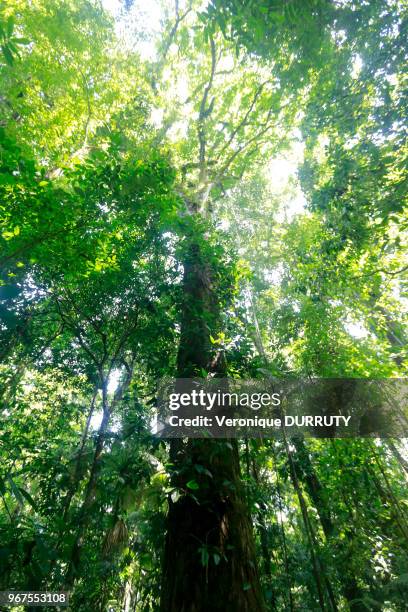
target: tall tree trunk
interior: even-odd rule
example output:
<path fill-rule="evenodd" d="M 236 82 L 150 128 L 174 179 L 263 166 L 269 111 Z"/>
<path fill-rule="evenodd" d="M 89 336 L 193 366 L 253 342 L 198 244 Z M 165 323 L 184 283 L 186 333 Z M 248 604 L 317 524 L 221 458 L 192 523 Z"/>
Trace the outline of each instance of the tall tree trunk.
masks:
<path fill-rule="evenodd" d="M 185 493 L 176 501 L 170 499 L 164 555 L 161 606 L 161 612 L 204 612 L 221 610 L 227 612 L 257 612 L 265 609 L 257 568 L 253 533 L 241 485 L 238 447 L 235 440 L 189 440 L 184 443 L 180 440 L 172 441 L 171 458 L 174 466 L 173 485 Z M 201 375 L 202 370 L 222 373 L 221 359 L 213 358 L 210 334 L 216 335 L 219 324 L 219 303 L 215 283 L 216 273 L 214 260 L 205 255 L 210 246 L 196 238 L 190 241 L 184 264 L 184 292 L 177 374 L 179 378 Z M 190 492 L 187 483 L 194 478 L 200 488 Z M 205 468 L 210 474 L 196 471 L 195 464 Z"/>
<path fill-rule="evenodd" d="M 62 531 L 63 531 L 72 500 L 76 492 L 81 480 L 81 465 L 83 460 L 84 450 L 88 437 L 91 420 L 94 412 L 96 400 L 98 392 L 98 387 L 94 391 L 87 417 L 85 427 L 81 437 L 81 441 L 77 452 L 77 456 L 75 464 L 75 469 L 70 481 L 67 493 L 63 502 L 62 513 L 63 522 Z"/>
<path fill-rule="evenodd" d="M 334 531 L 334 526 L 331 517 L 329 509 L 324 498 L 323 488 L 317 476 L 311 461 L 308 450 L 305 444 L 303 437 L 295 436 L 291 440 L 296 449 L 296 465 L 299 477 L 304 482 L 307 491 L 318 513 L 324 534 L 327 540 L 331 537 Z"/>
<path fill-rule="evenodd" d="M 306 534 L 309 544 L 312 566 L 312 570 L 316 585 L 320 609 L 325 612 L 326 608 L 323 584 L 325 576 L 322 574 L 320 560 L 318 554 L 316 537 L 311 525 L 308 514 L 306 502 L 301 489 L 292 453 L 290 449 L 284 428 L 282 428 L 285 451 L 288 459 L 290 476 L 298 499 Z M 335 601 L 333 600 L 331 608 L 337 611 L 337 606 Z M 331 595 L 331 588 L 329 595 Z"/>
<path fill-rule="evenodd" d="M 106 435 L 108 428 L 111 415 L 117 403 L 121 400 L 131 381 L 133 373 L 133 360 L 131 366 L 127 370 L 123 380 L 116 390 L 110 406 L 108 402 L 108 378 L 101 373 L 100 377 L 102 390 L 102 410 L 103 414 L 97 437 L 89 476 L 82 505 L 77 520 L 77 527 L 75 537 L 67 567 L 64 583 L 65 588 L 73 585 L 76 577 L 81 559 L 83 545 L 90 517 L 89 512 L 94 500 L 98 482 L 101 458 L 103 453 Z"/>
<path fill-rule="evenodd" d="M 408 462 L 403 456 L 400 452 L 398 448 L 392 439 L 388 439 L 387 438 L 386 443 L 388 445 L 392 452 L 395 458 L 406 475 L 408 475 Z"/>
<path fill-rule="evenodd" d="M 106 383 L 103 392 L 104 397 L 103 404 L 104 408 L 102 421 L 98 433 L 89 477 L 84 498 L 77 521 L 77 529 L 69 560 L 64 583 L 64 587 L 71 587 L 74 583 L 80 562 L 82 551 L 82 547 L 89 519 L 89 510 L 93 502 L 99 474 L 100 461 L 103 450 L 106 433 L 110 417 L 110 412 L 107 406 L 106 397 Z"/>
<path fill-rule="evenodd" d="M 302 437 L 297 436 L 292 438 L 292 442 L 296 449 L 296 465 L 298 474 L 300 479 L 304 484 L 310 498 L 317 511 L 322 527 L 324 535 L 327 540 L 335 536 L 335 526 L 333 522 L 329 508 L 323 493 L 323 488 L 313 466 L 305 441 Z M 362 600 L 365 594 L 359 586 L 355 576 L 348 571 L 344 571 L 339 576 L 342 594 L 348 603 L 351 612 L 364 612 L 366 607 Z M 338 550 L 345 559 L 348 553 L 345 549 L 348 540 L 343 540 L 335 539 Z M 352 516 L 350 520 L 352 523 Z"/>
<path fill-rule="evenodd" d="M 329 509 L 324 498 L 322 486 L 314 469 L 303 437 L 295 437 L 291 439 L 296 449 L 296 466 L 293 456 L 290 451 L 285 437 L 285 445 L 292 481 L 298 496 L 303 518 L 305 519 L 304 510 L 301 492 L 296 484 L 298 478 L 302 481 L 317 511 L 325 537 L 328 541 L 335 531 Z M 346 572 L 340 579 L 342 593 L 349 605 L 351 612 L 364 612 L 365 607 L 362 601 L 363 593 L 354 576 Z M 256 340 L 255 344 L 259 354 L 267 368 L 269 364 L 262 340 L 255 305 L 252 293 L 249 288 L 251 307 L 256 334 Z M 320 606 L 323 604 L 320 580 L 318 568 L 315 568 L 316 575 Z M 330 584 L 326 581 L 332 606 L 336 609 L 333 592 Z M 290 588 L 289 588 L 291 610 L 293 605 Z M 311 553 L 313 559 L 313 545 L 311 541 Z M 306 518 L 308 519 L 306 509 Z"/>

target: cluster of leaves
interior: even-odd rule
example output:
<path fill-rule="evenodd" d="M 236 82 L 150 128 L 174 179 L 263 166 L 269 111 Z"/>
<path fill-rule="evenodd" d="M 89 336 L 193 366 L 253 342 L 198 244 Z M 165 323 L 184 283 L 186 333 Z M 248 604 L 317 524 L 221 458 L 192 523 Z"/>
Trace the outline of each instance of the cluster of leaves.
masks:
<path fill-rule="evenodd" d="M 20 49 L 21 45 L 27 45 L 31 42 L 27 39 L 15 36 L 14 31 L 14 21 L 12 16 L 9 16 L 5 23 L 0 20 L 0 27 L 1 49 L 4 59 L 9 66 L 12 66 L 15 57 L 20 58 Z"/>

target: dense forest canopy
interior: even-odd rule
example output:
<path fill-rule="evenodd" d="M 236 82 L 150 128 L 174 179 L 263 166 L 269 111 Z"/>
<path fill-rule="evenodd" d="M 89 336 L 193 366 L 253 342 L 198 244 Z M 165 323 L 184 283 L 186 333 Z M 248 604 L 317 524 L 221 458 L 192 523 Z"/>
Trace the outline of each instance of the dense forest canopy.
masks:
<path fill-rule="evenodd" d="M 163 377 L 223 376 L 235 379 L 353 378 L 405 378 L 407 370 L 407 47 L 408 5 L 406 0 L 166 0 L 144 3 L 134 0 L 5 0 L 0 5 L 0 358 L 0 590 L 68 591 L 72 611 L 252 612 L 261 611 L 403 611 L 408 600 L 408 460 L 405 439 L 307 439 L 302 436 L 235 440 L 160 440 L 151 433 L 158 382 Z"/>

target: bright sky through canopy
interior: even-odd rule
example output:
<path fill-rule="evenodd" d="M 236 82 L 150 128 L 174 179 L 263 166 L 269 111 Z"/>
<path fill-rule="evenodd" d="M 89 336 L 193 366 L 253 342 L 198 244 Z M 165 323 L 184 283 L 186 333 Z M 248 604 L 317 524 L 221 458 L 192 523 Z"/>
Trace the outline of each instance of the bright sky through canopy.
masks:
<path fill-rule="evenodd" d="M 163 8 L 158 0 L 141 1 L 136 0 L 124 19 L 123 14 L 123 3 L 119 0 L 102 0 L 103 6 L 114 16 L 117 26 L 117 33 L 130 47 L 134 47 L 144 61 L 151 61 L 155 59 L 155 37 L 159 36 Z M 293 216 L 304 211 L 305 203 L 305 197 L 301 191 L 297 177 L 297 167 L 302 162 L 303 144 L 297 140 L 289 150 L 277 158 L 272 159 L 267 165 L 267 175 L 270 181 L 272 192 L 278 194 L 282 194 L 282 207 L 278 214 L 278 219 L 290 221 Z M 188 84 L 186 78 L 180 74 L 177 85 L 177 93 L 182 98 L 188 98 Z M 134 18 L 136 26 L 140 27 L 140 19 L 144 24 L 144 36 L 135 43 L 132 31 Z M 173 136 L 176 138 L 183 134 L 185 127 L 180 123 L 174 125 L 168 134 L 170 140 Z M 161 124 L 163 119 L 163 109 L 158 108 L 153 110 L 152 115 L 153 122 L 158 128 Z M 290 196 L 286 189 L 291 183 Z M 223 65 L 224 71 L 232 66 Z"/>

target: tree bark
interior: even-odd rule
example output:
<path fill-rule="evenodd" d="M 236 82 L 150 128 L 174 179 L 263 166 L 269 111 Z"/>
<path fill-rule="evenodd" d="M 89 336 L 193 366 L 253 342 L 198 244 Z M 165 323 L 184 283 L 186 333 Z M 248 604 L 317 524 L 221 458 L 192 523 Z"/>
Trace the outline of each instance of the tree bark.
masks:
<path fill-rule="evenodd" d="M 164 612 L 204 612 L 221 610 L 227 612 L 262 612 L 265 608 L 257 568 L 253 533 L 241 485 L 238 447 L 235 440 L 173 440 L 171 444 L 171 458 L 174 469 L 172 479 L 173 486 L 183 493 L 177 501 L 169 500 L 160 610 Z M 219 328 L 219 302 L 215 284 L 216 273 L 214 260 L 207 255 L 209 246 L 193 237 L 189 244 L 184 262 L 183 301 L 177 375 L 181 378 L 203 375 L 203 371 L 222 374 L 222 359 L 213 356 L 210 334 L 216 335 Z M 190 493 L 187 484 L 192 479 L 198 482 L 199 488 Z M 200 473 L 194 468 L 198 464 L 212 475 Z"/>

